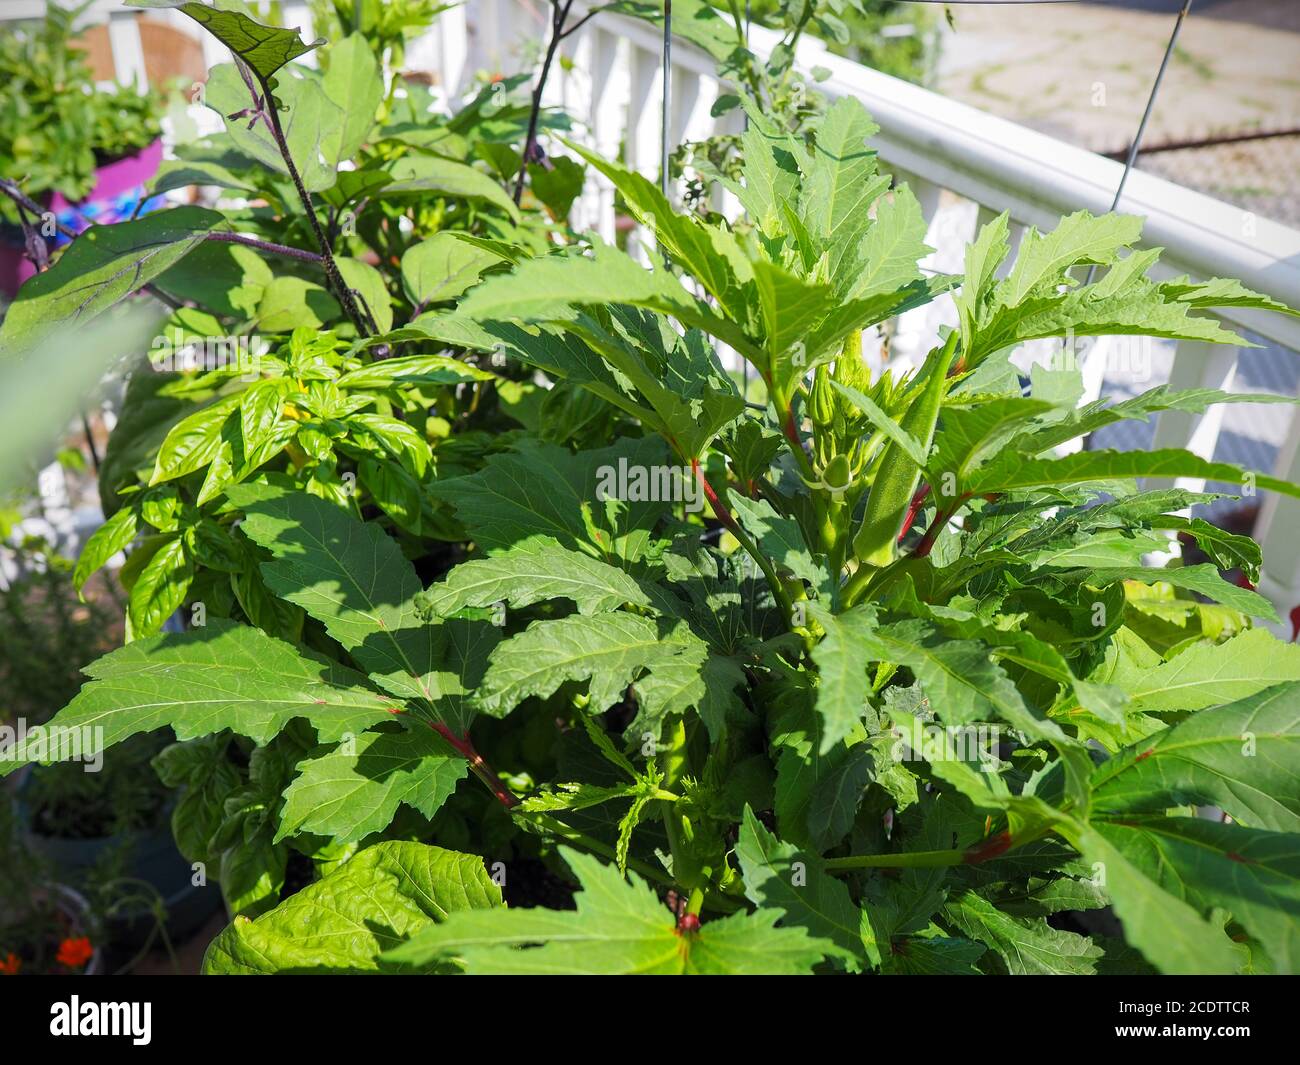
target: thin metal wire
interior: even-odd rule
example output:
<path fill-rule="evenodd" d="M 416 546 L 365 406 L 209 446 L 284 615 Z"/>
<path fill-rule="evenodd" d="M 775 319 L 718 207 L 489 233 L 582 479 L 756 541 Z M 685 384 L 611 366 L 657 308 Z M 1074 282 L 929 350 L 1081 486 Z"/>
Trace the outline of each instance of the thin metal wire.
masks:
<path fill-rule="evenodd" d="M 1134 167 L 1164 77 L 1175 48 L 1184 21 L 1189 11 L 1192 0 L 1184 0 L 1182 7 L 1175 19 L 1175 23 L 1133 141 L 1128 151 L 1123 172 L 1112 201 L 1110 211 L 1113 212 L 1118 208 L 1130 173 Z M 1092 283 L 1097 268 L 1095 263 L 1089 270 L 1085 284 Z"/>
<path fill-rule="evenodd" d="M 1182 7 L 1179 11 L 1138 128 L 1127 155 L 1123 172 L 1111 203 L 1110 211 L 1114 212 L 1118 208 L 1130 173 L 1134 167 L 1164 76 L 1173 53 L 1184 21 L 1189 11 L 1192 0 L 1184 0 Z M 1093 264 L 1089 268 L 1084 284 L 1092 284 L 1098 265 Z M 1092 450 L 1092 433 L 1083 440 L 1083 451 Z M 1069 342 L 1062 340 L 1063 349 Z"/>

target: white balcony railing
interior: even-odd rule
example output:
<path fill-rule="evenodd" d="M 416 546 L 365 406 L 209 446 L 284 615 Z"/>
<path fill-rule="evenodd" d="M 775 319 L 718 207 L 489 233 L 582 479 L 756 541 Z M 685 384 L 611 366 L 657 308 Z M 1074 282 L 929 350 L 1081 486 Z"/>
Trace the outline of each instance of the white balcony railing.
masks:
<path fill-rule="evenodd" d="M 886 167 L 908 181 L 931 221 L 930 241 L 941 269 L 960 269 L 960 248 L 979 222 L 1007 209 L 1014 223 L 1014 240 L 1029 226 L 1050 227 L 1064 214 L 1083 208 L 1098 214 L 1109 208 L 1123 168 L 1116 162 L 831 54 L 819 41 L 806 40 L 799 49 L 799 66 L 831 71 L 817 89 L 831 98 L 849 95 L 862 101 L 881 128 L 875 144 Z M 659 170 L 663 76 L 660 34 L 650 24 L 602 11 L 568 41 L 548 87 L 546 103 L 564 108 L 580 125 L 578 137 L 653 178 Z M 1143 244 L 1163 247 L 1162 275 L 1228 276 L 1292 306 L 1300 307 L 1300 232 L 1138 170 L 1128 180 L 1120 210 L 1145 217 Z M 468 0 L 440 16 L 434 28 L 407 46 L 406 67 L 430 72 L 450 102 L 460 99 L 478 71 L 513 73 L 536 63 L 551 9 L 546 0 Z M 736 115 L 711 118 L 710 107 L 723 88 L 711 57 L 680 40 L 673 45 L 669 144 L 735 131 Z M 1264 548 L 1265 568 L 1260 590 L 1274 602 L 1284 620 L 1278 631 L 1290 636 L 1289 612 L 1300 603 L 1300 501 L 1265 496 L 1253 533 Z M 204 39 L 204 57 L 210 66 L 229 55 L 178 11 L 127 12 L 114 0 L 100 0 L 84 13 L 87 20 L 108 22 L 118 80 L 144 84 L 144 63 L 137 18 L 159 19 Z M 1238 347 L 1179 343 L 1169 363 L 1168 380 L 1175 386 L 1233 389 L 1238 380 Z M 1151 447 L 1182 446 L 1211 459 L 1220 445 L 1221 408 L 1198 417 L 1173 411 L 1159 416 Z M 1254 337 L 1290 354 L 1300 352 L 1300 318 L 1229 309 L 1225 317 Z M 575 208 L 574 224 L 612 239 L 615 224 L 613 188 L 596 174 Z M 930 345 L 940 308 L 907 315 L 890 347 L 895 358 L 912 359 Z M 1275 474 L 1300 481 L 1300 419 L 1288 408 L 1268 408 L 1271 418 L 1284 409 L 1286 421 L 1277 432 Z M 1090 348 L 1082 365 L 1090 399 L 1101 393 L 1114 352 L 1104 339 Z M 310 8 L 304 0 L 283 0 L 277 5 L 282 21 L 313 37 Z M 0 20 L 39 16 L 44 0 L 0 0 Z M 776 34 L 755 27 L 749 43 L 762 56 L 775 44 Z"/>

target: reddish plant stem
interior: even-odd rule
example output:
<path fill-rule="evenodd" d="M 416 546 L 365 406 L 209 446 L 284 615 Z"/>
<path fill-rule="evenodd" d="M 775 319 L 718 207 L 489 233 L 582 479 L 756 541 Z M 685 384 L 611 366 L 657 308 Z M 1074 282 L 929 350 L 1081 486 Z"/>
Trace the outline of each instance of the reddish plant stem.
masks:
<path fill-rule="evenodd" d="M 1002 831 L 977 844 L 970 847 L 963 854 L 963 864 L 978 864 L 999 857 L 1004 854 L 1011 848 L 1013 840 L 1011 834 L 1007 831 Z"/>
<path fill-rule="evenodd" d="M 441 735 L 451 746 L 467 760 L 471 769 L 489 788 L 500 802 L 508 809 L 518 804 L 519 800 L 509 790 L 474 747 L 467 732 L 464 736 L 457 736 L 445 723 L 433 722 L 430 726 Z"/>
<path fill-rule="evenodd" d="M 914 496 L 906 513 L 898 539 L 899 544 L 905 538 L 930 491 L 930 484 L 923 484 Z"/>
<path fill-rule="evenodd" d="M 783 427 L 784 433 L 793 446 L 801 451 L 803 450 L 803 444 L 800 438 L 794 415 L 793 405 L 787 409 Z"/>
<path fill-rule="evenodd" d="M 950 519 L 956 507 L 939 509 L 913 553 L 913 557 L 923 558 L 928 556 L 938 536 Z"/>
<path fill-rule="evenodd" d="M 713 488 L 709 483 L 700 465 L 698 458 L 692 458 L 691 463 L 691 468 L 715 515 L 722 524 L 730 531 L 735 532 L 738 527 L 736 522 Z"/>
<path fill-rule="evenodd" d="M 968 492 L 960 497 L 948 507 L 939 509 L 913 553 L 913 557 L 923 558 L 928 556 L 938 536 L 965 500 L 970 497 Z"/>

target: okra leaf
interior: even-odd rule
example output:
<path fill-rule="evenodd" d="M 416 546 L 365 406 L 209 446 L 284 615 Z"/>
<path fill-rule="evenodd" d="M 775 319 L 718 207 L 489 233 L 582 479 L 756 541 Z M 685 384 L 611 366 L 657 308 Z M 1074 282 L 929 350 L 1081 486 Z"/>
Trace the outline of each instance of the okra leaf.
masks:
<path fill-rule="evenodd" d="M 923 277 L 917 263 L 934 250 L 925 244 L 928 226 L 917 200 L 908 185 L 899 185 L 889 197 L 877 201 L 874 220 L 845 264 L 850 268 L 839 271 L 849 280 L 845 296 L 852 301 L 907 288 Z"/>
<path fill-rule="evenodd" d="M 285 791 L 276 842 L 301 831 L 321 835 L 342 843 L 358 841 L 389 826 L 402 802 L 427 817 L 433 816 L 467 773 L 467 761 L 425 723 L 417 721 L 411 728 L 396 732 L 367 732 L 346 740 L 335 749 L 299 763 L 300 773 Z"/>
<path fill-rule="evenodd" d="M 567 680 L 589 680 L 589 712 L 601 713 L 619 700 L 630 684 L 645 672 L 660 669 L 675 673 L 684 668 L 692 645 L 665 639 L 657 625 L 645 618 L 625 613 L 610 613 L 591 617 L 575 616 L 558 620 L 534 622 L 523 632 L 501 643 L 493 652 L 479 692 L 479 704 L 485 713 L 502 718 L 528 696 L 549 697 Z M 697 671 L 702 662 L 691 663 Z"/>
<path fill-rule="evenodd" d="M 1105 888 L 1116 914 L 1123 924 L 1126 941 L 1142 953 L 1149 961 L 1167 975 L 1198 975 L 1235 973 L 1240 965 L 1231 942 L 1221 928 L 1204 919 L 1195 908 L 1161 887 L 1149 870 L 1135 863 L 1103 833 L 1100 826 L 1076 825 L 1066 831 L 1068 837 L 1097 875 L 1104 876 Z"/>
<path fill-rule="evenodd" d="M 808 581 L 811 587 L 822 595 L 829 595 L 830 578 L 823 563 L 812 554 L 796 521 L 777 514 L 771 504 L 762 498 L 751 499 L 736 492 L 729 501 L 736 512 L 741 525 L 754 537 L 761 551 L 778 565 L 788 570 L 796 577 Z"/>
<path fill-rule="evenodd" d="M 880 130 L 859 101 L 852 97 L 842 97 L 831 106 L 818 124 L 799 198 L 799 214 L 806 230 L 816 243 L 817 256 L 828 252 L 833 273 L 838 273 L 839 262 L 852 254 L 872 225 L 870 207 L 889 187 L 890 177 L 877 175 L 877 155 L 866 142 Z"/>
<path fill-rule="evenodd" d="M 775 928 L 780 911 L 741 912 L 679 933 L 674 915 L 635 874 L 625 881 L 614 866 L 563 847 L 560 851 L 584 888 L 576 897 L 577 910 L 513 909 L 492 912 L 468 911 L 452 914 L 446 921 L 427 925 L 408 942 L 387 952 L 383 958 L 397 963 L 426 966 L 441 961 L 454 961 L 470 974 L 633 974 L 738 975 L 752 973 L 795 975 L 805 973 L 837 948 L 829 941 L 808 936 L 801 927 Z"/>
<path fill-rule="evenodd" d="M 365 849 L 319 881 L 308 886 L 256 920 L 238 918 L 210 944 L 203 961 L 204 974 L 357 974 L 392 970 L 382 956 L 416 934 L 465 911 L 504 911 L 499 887 L 490 879 L 479 857 L 412 842 L 386 841 Z"/>
<path fill-rule="evenodd" d="M 782 911 L 781 925 L 801 927 L 811 935 L 833 942 L 839 949 L 839 955 L 855 970 L 862 969 L 866 954 L 860 931 L 861 911 L 853 902 L 844 883 L 825 872 L 820 854 L 807 852 L 780 840 L 766 829 L 747 805 L 736 844 L 736 857 L 743 873 L 746 895 L 754 904 L 768 910 Z"/>
<path fill-rule="evenodd" d="M 446 634 L 420 617 L 413 598 L 423 590 L 415 571 L 394 540 L 374 523 L 360 521 L 338 506 L 310 494 L 264 485 L 232 486 L 228 498 L 246 514 L 240 530 L 274 556 L 260 568 L 267 584 L 276 595 L 297 605 L 322 622 L 329 633 L 370 673 L 372 680 L 400 698 L 416 700 L 436 714 L 442 713 L 442 699 L 461 695 L 465 681 L 456 670 L 446 670 L 443 656 Z"/>
<path fill-rule="evenodd" d="M 1300 777 L 1294 770 L 1300 762 L 1300 683 L 1289 682 L 1223 706 L 1200 710 L 1179 723 L 1128 748 L 1098 767 L 1092 776 L 1093 812 L 1119 818 L 1131 813 L 1161 813 L 1169 807 L 1194 804 L 1219 806 L 1244 825 L 1293 833 L 1300 832 Z"/>
<path fill-rule="evenodd" d="M 515 551 L 466 562 L 452 569 L 445 580 L 417 597 L 417 605 L 437 616 L 449 616 L 467 607 L 489 607 L 499 602 L 517 609 L 556 599 L 571 599 L 581 614 L 590 615 L 616 609 L 627 602 L 650 609 L 653 603 L 635 580 L 624 571 L 580 552 L 553 546 L 544 546 L 535 550 Z"/>
<path fill-rule="evenodd" d="M 452 504 L 474 543 L 490 554 L 555 544 L 599 558 L 621 558 L 633 561 L 643 554 L 656 521 L 670 510 L 674 501 L 653 498 L 649 480 L 656 471 L 666 470 L 667 447 L 656 437 L 622 441 L 610 447 L 574 454 L 549 443 L 530 441 L 523 449 L 491 455 L 479 473 L 435 482 L 430 489 L 434 496 Z"/>
<path fill-rule="evenodd" d="M 1261 831 L 1195 817 L 1137 817 L 1093 822 L 1092 829 L 1133 864 L 1144 871 L 1168 893 L 1206 914 L 1216 907 L 1227 910 L 1268 953 L 1278 973 L 1295 973 L 1300 966 L 1300 834 Z"/>
<path fill-rule="evenodd" d="M 675 262 L 692 275 L 732 321 L 744 322 L 749 301 L 745 286 L 752 276 L 752 265 L 734 236 L 726 229 L 703 222 L 694 214 L 675 211 L 660 189 L 642 175 L 601 157 L 582 146 L 566 141 L 572 149 L 613 182 L 636 219 L 649 227 L 657 245 Z"/>
<path fill-rule="evenodd" d="M 1000 957 L 1011 975 L 1081 975 L 1094 973 L 1097 960 L 1104 952 L 1087 937 L 1052 928 L 1045 919 L 1013 917 L 999 910 L 993 903 L 972 891 L 967 891 L 950 900 L 943 910 L 943 917 L 970 939 L 986 944 Z"/>
<path fill-rule="evenodd" d="M 1276 478 L 1243 470 L 1232 464 L 1208 461 L 1190 452 L 1176 449 L 1161 450 L 1125 452 L 1111 450 L 1084 451 L 1060 458 L 1032 458 L 1008 449 L 975 471 L 959 489 L 967 494 L 981 495 L 1018 489 L 1060 485 L 1075 485 L 1086 482 L 1145 477 L 1193 477 L 1239 484 L 1252 482 L 1260 488 L 1300 498 L 1300 487 Z"/>
<path fill-rule="evenodd" d="M 91 679 L 50 724 L 61 728 L 102 727 L 105 747 L 137 734 L 170 725 L 181 740 L 229 730 L 265 744 L 295 718 L 304 718 L 316 728 L 321 742 L 334 742 L 392 717 L 393 700 L 368 688 L 364 677 L 351 669 L 310 655 L 257 629 L 210 617 L 206 625 L 180 634 L 164 634 L 137 640 L 97 660 L 84 670 Z M 24 758 L 0 761 L 0 777 L 29 762 L 48 760 L 41 751 L 29 748 Z"/>
<path fill-rule="evenodd" d="M 825 635 L 812 651 L 812 658 L 818 669 L 819 682 L 817 691 L 816 710 L 821 719 L 821 737 L 819 753 L 825 755 L 859 725 L 865 713 L 871 681 L 867 674 L 872 632 L 877 626 L 875 611 L 858 609 L 836 615 L 817 604 L 809 604 L 810 616 L 825 630 Z"/>
<path fill-rule="evenodd" d="M 1222 705 L 1254 695 L 1275 685 L 1300 680 L 1300 647 L 1281 641 L 1265 629 L 1249 629 L 1219 644 L 1203 642 L 1187 648 L 1167 661 L 1141 671 L 1125 688 L 1132 711 L 1155 713 L 1195 711 Z"/>

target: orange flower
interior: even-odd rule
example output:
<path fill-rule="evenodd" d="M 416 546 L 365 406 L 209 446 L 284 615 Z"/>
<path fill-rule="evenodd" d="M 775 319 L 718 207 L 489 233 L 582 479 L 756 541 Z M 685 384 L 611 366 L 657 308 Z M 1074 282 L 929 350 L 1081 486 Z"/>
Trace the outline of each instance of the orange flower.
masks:
<path fill-rule="evenodd" d="M 16 975 L 22 967 L 22 959 L 12 952 L 8 952 L 7 957 L 2 961 L 0 961 L 0 974 L 12 975 Z"/>
<path fill-rule="evenodd" d="M 88 937 L 65 938 L 61 943 L 56 957 L 58 962 L 64 965 L 75 968 L 83 966 L 93 957 L 94 949 Z"/>

